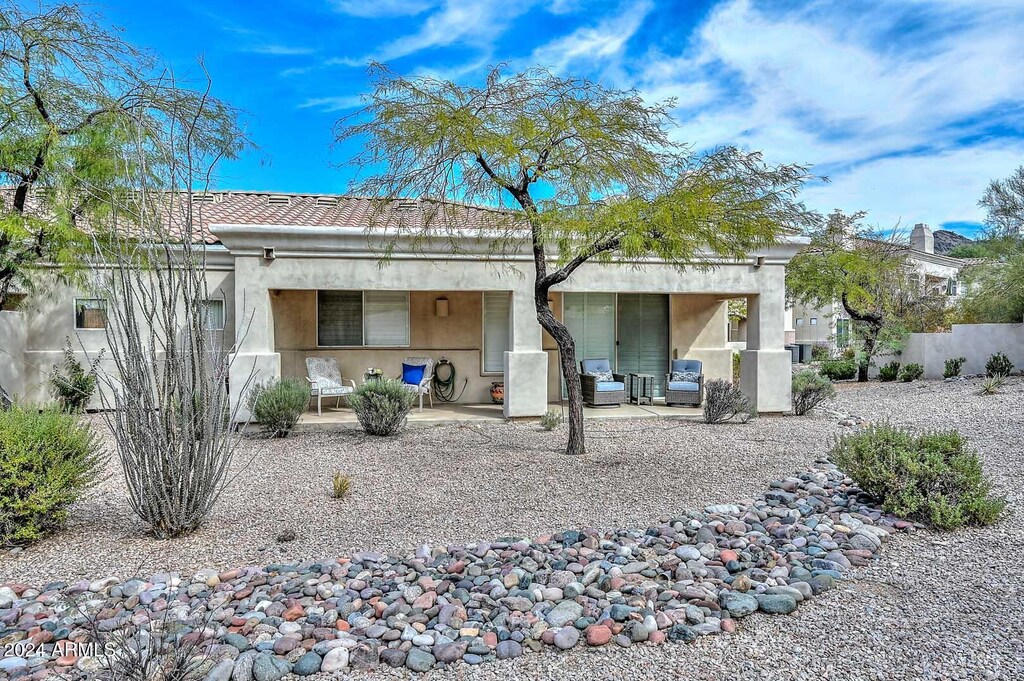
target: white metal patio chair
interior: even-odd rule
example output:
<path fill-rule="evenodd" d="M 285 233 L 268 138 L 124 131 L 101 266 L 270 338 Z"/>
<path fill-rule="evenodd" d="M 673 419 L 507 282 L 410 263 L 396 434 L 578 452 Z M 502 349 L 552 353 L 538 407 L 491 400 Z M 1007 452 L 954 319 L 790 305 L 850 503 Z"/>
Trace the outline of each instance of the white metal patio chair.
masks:
<path fill-rule="evenodd" d="M 432 385 L 434 362 L 433 358 L 423 357 L 407 357 L 403 360 L 403 364 L 414 366 L 420 365 L 424 366 L 423 376 L 421 380 L 418 384 L 414 384 L 403 382 L 403 386 L 407 389 L 416 393 L 419 397 L 419 411 L 423 410 L 423 398 L 425 394 L 428 397 L 431 408 L 433 408 L 432 393 Z"/>
<path fill-rule="evenodd" d="M 338 361 L 331 357 L 307 357 L 305 361 L 307 370 L 306 378 L 310 385 L 310 393 L 317 398 L 317 408 L 318 416 L 322 415 L 322 397 L 338 397 L 336 406 L 340 406 L 341 398 L 354 392 L 357 384 L 351 379 L 343 379 Z"/>

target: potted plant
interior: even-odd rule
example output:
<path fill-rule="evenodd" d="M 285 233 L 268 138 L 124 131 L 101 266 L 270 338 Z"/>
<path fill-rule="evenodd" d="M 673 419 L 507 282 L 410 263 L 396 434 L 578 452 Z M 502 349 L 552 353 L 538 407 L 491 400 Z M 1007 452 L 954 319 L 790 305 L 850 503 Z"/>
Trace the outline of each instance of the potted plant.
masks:
<path fill-rule="evenodd" d="M 383 377 L 383 370 L 379 368 L 369 367 L 364 373 L 364 381 L 379 380 Z"/>

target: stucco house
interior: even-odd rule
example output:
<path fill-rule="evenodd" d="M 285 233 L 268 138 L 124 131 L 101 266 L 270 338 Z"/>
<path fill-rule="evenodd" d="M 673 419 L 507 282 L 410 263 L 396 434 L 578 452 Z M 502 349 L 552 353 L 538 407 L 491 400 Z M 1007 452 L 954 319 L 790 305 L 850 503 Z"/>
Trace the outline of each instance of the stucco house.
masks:
<path fill-rule="evenodd" d="M 944 292 L 948 297 L 951 305 L 966 293 L 966 287 L 960 280 L 960 273 L 971 261 L 958 258 L 936 251 L 935 237 L 928 225 L 919 222 L 913 228 L 906 250 L 906 261 L 909 268 L 908 276 L 922 288 Z M 831 305 L 820 307 L 797 304 L 793 306 L 793 323 L 795 342 L 802 344 L 826 345 L 841 348 L 847 347 L 851 339 L 851 321 L 839 301 Z"/>
<path fill-rule="evenodd" d="M 304 376 L 307 356 L 337 357 L 345 376 L 359 382 L 369 366 L 397 376 L 405 356 L 447 358 L 468 383 L 458 398 L 463 403 L 489 402 L 491 383 L 504 382 L 506 418 L 541 416 L 562 394 L 556 346 L 537 323 L 534 306 L 532 255 L 525 250 L 494 255 L 476 230 L 466 230 L 455 249 L 449 239 L 413 244 L 403 235 L 389 261 L 382 264 L 380 241 L 394 226 L 370 218 L 374 202 L 359 197 L 229 191 L 195 195 L 193 203 L 198 222 L 196 232 L 207 243 L 211 327 L 222 330 L 235 355 L 231 382 L 240 386 L 253 370 L 259 380 Z M 742 354 L 742 387 L 762 413 L 790 409 L 791 354 L 783 348 L 788 317 L 785 306 L 784 267 L 807 240 L 794 238 L 738 261 L 722 261 L 710 272 L 683 271 L 657 261 L 586 263 L 552 294 L 548 303 L 575 335 L 578 358 L 608 357 L 619 372 L 642 372 L 656 375 L 655 396 L 663 394 L 663 379 L 672 358 L 702 359 L 706 378 L 730 378 L 732 349 L 728 345 L 728 299 L 747 299 L 746 348 Z M 105 345 L 103 302 L 87 291 L 56 287 L 49 296 L 18 311 L 0 311 L 0 346 L 4 351 L 0 380 L 9 392 L 34 401 L 47 400 L 47 379 L 68 336 L 93 354 Z M 405 225 L 431 220 L 425 201 L 400 201 L 392 209 Z"/>

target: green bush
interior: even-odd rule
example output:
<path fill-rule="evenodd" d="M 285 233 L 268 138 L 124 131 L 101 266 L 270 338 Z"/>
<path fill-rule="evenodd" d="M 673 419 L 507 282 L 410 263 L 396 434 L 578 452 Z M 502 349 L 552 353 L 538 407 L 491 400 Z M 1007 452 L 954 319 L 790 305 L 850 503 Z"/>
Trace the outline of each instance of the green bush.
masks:
<path fill-rule="evenodd" d="M 880 501 L 884 511 L 942 529 L 952 529 L 967 525 L 987 525 L 998 519 L 1006 507 L 1006 499 L 990 496 L 991 486 L 983 473 L 980 461 L 957 431 L 933 432 L 917 435 L 889 424 L 880 424 L 840 438 L 832 448 L 831 459 L 856 482 L 864 492 Z"/>
<path fill-rule="evenodd" d="M 986 374 L 988 377 L 1007 376 L 1012 373 L 1014 366 L 1007 356 L 1001 352 L 997 352 L 990 357 L 986 364 Z"/>
<path fill-rule="evenodd" d="M 350 397 L 349 401 L 366 433 L 371 435 L 386 436 L 395 434 L 402 428 L 416 398 L 415 394 L 403 386 L 401 382 L 395 379 L 386 378 L 374 381 L 368 381 L 358 387 Z"/>
<path fill-rule="evenodd" d="M 857 365 L 855 359 L 839 358 L 841 359 L 827 359 L 821 362 L 819 369 L 819 373 L 832 381 L 854 379 L 857 374 Z"/>
<path fill-rule="evenodd" d="M 823 361 L 829 359 L 830 355 L 828 347 L 821 345 L 812 345 L 811 352 L 811 357 L 812 361 L 817 362 Z"/>
<path fill-rule="evenodd" d="M 704 383 L 704 399 L 703 412 L 706 423 L 721 423 L 736 417 L 744 423 L 756 414 L 747 397 L 739 388 L 728 381 L 720 379 L 715 379 Z"/>
<path fill-rule="evenodd" d="M 309 387 L 293 379 L 286 379 L 276 382 L 272 382 L 266 385 L 258 384 L 250 391 L 248 405 L 255 421 L 261 425 L 265 433 L 272 437 L 286 437 L 293 429 L 308 406 L 310 396 Z"/>
<path fill-rule="evenodd" d="M 897 380 L 900 372 L 901 362 L 893 360 L 880 367 L 878 377 L 881 382 L 889 382 Z"/>
<path fill-rule="evenodd" d="M 924 368 L 922 365 L 916 363 L 912 363 L 903 366 L 899 371 L 899 380 L 903 382 L 911 382 L 919 379 L 923 376 Z"/>
<path fill-rule="evenodd" d="M 966 357 L 960 357 L 956 358 L 950 358 L 945 360 L 943 376 L 946 379 L 960 376 L 962 368 L 967 361 Z"/>
<path fill-rule="evenodd" d="M 70 339 L 66 339 L 63 366 L 55 366 L 50 378 L 50 393 L 58 402 L 64 412 L 75 413 L 83 411 L 95 391 L 97 383 L 97 368 L 99 361 L 99 356 L 92 362 L 87 371 L 76 358 Z"/>
<path fill-rule="evenodd" d="M 559 411 L 550 410 L 540 417 L 540 424 L 543 429 L 547 431 L 551 431 L 561 424 L 563 420 L 562 416 Z"/>
<path fill-rule="evenodd" d="M 980 395 L 990 395 L 997 394 L 1004 385 L 1005 383 L 1005 376 L 998 374 L 994 376 L 986 378 L 983 382 L 979 392 Z"/>
<path fill-rule="evenodd" d="M 835 392 L 834 387 L 829 379 L 808 368 L 794 375 L 792 381 L 792 395 L 793 411 L 795 415 L 802 416 L 812 410 L 821 402 L 834 396 Z"/>
<path fill-rule="evenodd" d="M 104 461 L 94 434 L 74 416 L 53 408 L 39 411 L 34 408 L 14 405 L 10 410 L 0 411 L 0 545 L 23 544 L 38 540 L 60 527 L 67 519 L 69 506 L 79 498 L 80 494 L 94 483 L 101 471 Z"/>

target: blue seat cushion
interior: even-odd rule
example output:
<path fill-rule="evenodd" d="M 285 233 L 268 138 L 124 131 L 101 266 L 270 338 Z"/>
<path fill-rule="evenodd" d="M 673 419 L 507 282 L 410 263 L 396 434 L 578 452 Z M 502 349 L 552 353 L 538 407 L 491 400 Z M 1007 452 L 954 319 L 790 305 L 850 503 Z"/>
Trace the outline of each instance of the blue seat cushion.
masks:
<path fill-rule="evenodd" d="M 425 365 L 411 365 L 403 363 L 402 368 L 402 379 L 405 384 L 418 385 L 423 379 L 425 369 Z"/>
<path fill-rule="evenodd" d="M 604 382 L 596 382 L 596 392 L 604 392 L 621 391 L 625 389 L 624 382 L 609 381 Z"/>
<path fill-rule="evenodd" d="M 677 382 L 671 382 L 667 385 L 669 390 L 677 391 L 698 392 L 699 390 L 699 385 L 695 382 L 690 382 L 681 381 Z"/>

